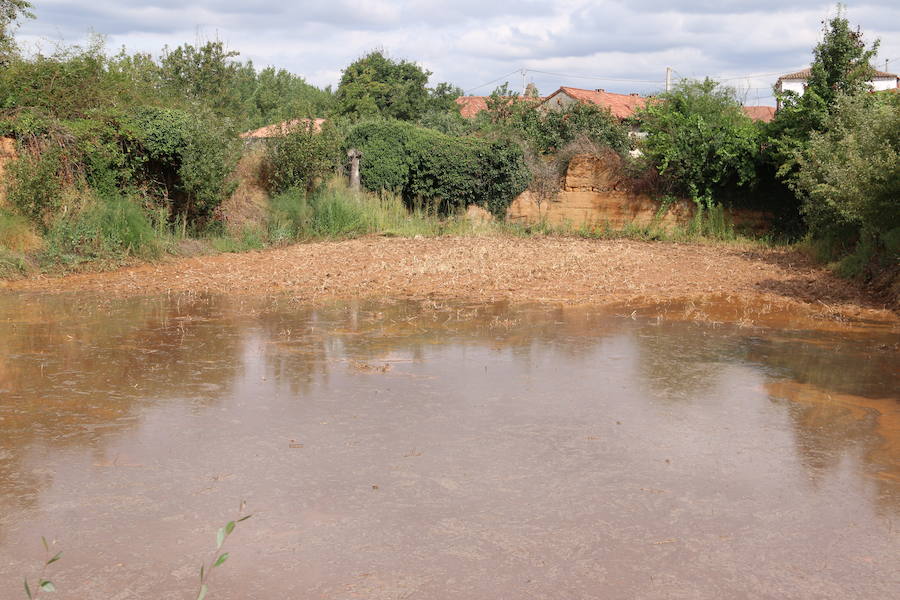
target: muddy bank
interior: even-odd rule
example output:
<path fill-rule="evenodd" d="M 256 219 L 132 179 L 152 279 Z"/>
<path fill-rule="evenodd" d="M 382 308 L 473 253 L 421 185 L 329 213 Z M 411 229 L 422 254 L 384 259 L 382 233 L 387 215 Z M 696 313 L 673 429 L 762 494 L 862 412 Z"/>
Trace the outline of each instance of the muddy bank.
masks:
<path fill-rule="evenodd" d="M 581 304 L 600 304 L 637 301 L 648 302 L 716 297 L 795 308 L 829 318 L 870 318 L 896 320 L 896 305 L 876 298 L 847 280 L 839 279 L 795 251 L 783 249 L 748 249 L 737 246 L 639 242 L 627 240 L 590 240 L 567 238 L 457 237 L 418 239 L 368 237 L 346 241 L 309 243 L 257 252 L 177 259 L 110 272 L 0 283 L 1 289 L 52 292 L 91 291 L 116 296 L 188 292 L 231 294 L 287 294 L 305 302 L 347 298 L 441 299 Z"/>

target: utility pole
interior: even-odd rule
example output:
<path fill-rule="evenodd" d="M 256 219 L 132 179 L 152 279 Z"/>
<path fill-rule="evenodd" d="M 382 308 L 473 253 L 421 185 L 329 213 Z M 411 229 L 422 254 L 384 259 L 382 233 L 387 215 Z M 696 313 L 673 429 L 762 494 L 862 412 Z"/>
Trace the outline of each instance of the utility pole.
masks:
<path fill-rule="evenodd" d="M 666 90 L 667 94 L 671 89 L 671 80 L 672 68 L 670 67 L 666 67 L 665 92 Z"/>
<path fill-rule="evenodd" d="M 527 89 L 526 79 L 527 69 L 523 68 L 522 67 L 521 72 L 523 80 L 522 89 L 522 96 L 524 97 L 526 93 Z"/>

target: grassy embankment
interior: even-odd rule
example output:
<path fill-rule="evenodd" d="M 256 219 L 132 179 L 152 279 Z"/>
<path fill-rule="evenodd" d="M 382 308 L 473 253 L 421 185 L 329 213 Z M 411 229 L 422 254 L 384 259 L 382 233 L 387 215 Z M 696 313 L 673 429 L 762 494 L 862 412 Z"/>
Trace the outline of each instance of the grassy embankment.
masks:
<path fill-rule="evenodd" d="M 570 225 L 554 226 L 544 223 L 525 225 L 499 221 L 468 218 L 464 212 L 441 216 L 424 204 L 410 209 L 396 194 L 387 193 L 353 192 L 341 180 L 333 179 L 309 195 L 297 189 L 257 201 L 262 205 L 256 217 L 228 227 L 197 231 L 167 224 L 163 213 L 142 210 L 139 205 L 125 198 L 92 198 L 69 218 L 58 219 L 44 235 L 39 235 L 26 218 L 0 210 L 0 277 L 9 279 L 38 274 L 61 275 L 69 272 L 101 270 L 174 256 L 250 251 L 307 241 L 343 239 L 367 235 L 407 237 L 464 236 L 572 236 L 586 238 L 738 244 L 753 246 L 773 244 L 772 238 L 754 238 L 737 234 L 720 212 L 708 214 L 685 227 L 665 227 L 655 224 L 614 229 L 605 224 L 575 227 Z"/>

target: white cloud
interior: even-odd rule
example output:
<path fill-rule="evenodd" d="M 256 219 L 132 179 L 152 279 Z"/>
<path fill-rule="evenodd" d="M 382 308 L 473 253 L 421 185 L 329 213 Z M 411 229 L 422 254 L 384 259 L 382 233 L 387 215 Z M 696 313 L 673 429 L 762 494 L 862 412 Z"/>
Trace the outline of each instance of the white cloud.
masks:
<path fill-rule="evenodd" d="M 606 88 L 615 91 L 653 92 L 660 84 L 605 80 L 601 78 L 662 81 L 666 65 L 684 76 L 737 75 L 778 72 L 807 64 L 820 31 L 820 21 L 835 10 L 832 3 L 814 0 L 786 3 L 780 0 L 671 2 L 657 0 L 455 1 L 340 0 L 284 3 L 278 0 L 68 0 L 36 0 L 37 20 L 23 24 L 19 39 L 31 43 L 43 40 L 79 41 L 89 29 L 108 35 L 110 46 L 157 52 L 164 46 L 218 37 L 259 65 L 272 64 L 292 70 L 318 85 L 337 84 L 342 67 L 375 47 L 383 48 L 396 57 L 414 60 L 434 72 L 433 81 L 451 81 L 467 90 L 524 66 L 533 70 L 529 76 L 544 92 L 564 84 Z M 849 8 L 850 23 L 859 24 L 869 39 L 882 38 L 880 58 L 898 58 L 892 69 L 900 69 L 900 8 L 885 0 L 867 0 Z M 765 91 L 775 79 L 774 75 L 733 81 L 751 89 L 750 97 Z M 520 86 L 521 76 L 511 76 L 510 81 Z M 533 71 L 565 74 L 567 78 Z M 576 79 L 573 74 L 598 79 Z M 477 91 L 489 93 L 491 85 Z"/>

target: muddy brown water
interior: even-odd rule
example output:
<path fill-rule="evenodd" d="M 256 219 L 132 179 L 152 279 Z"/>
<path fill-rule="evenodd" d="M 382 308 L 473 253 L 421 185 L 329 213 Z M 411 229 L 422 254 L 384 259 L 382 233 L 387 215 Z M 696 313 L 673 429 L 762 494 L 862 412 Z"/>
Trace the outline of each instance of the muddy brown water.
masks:
<path fill-rule="evenodd" d="M 65 553 L 49 570 L 62 599 L 195 598 L 199 566 L 215 549 L 215 533 L 245 499 L 253 518 L 239 525 L 225 547 L 232 557 L 212 575 L 209 598 L 386 599 L 617 598 L 897 598 L 900 594 L 900 355 L 896 328 L 876 323 L 819 330 L 783 314 L 773 326 L 715 323 L 715 307 L 611 308 L 361 302 L 312 307 L 290 302 L 185 296 L 107 301 L 89 296 L 0 295 L 0 598 L 24 597 L 22 575 L 36 576 L 44 553 L 41 535 Z"/>

